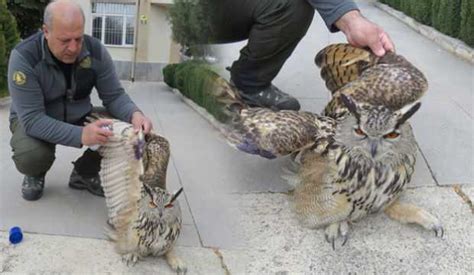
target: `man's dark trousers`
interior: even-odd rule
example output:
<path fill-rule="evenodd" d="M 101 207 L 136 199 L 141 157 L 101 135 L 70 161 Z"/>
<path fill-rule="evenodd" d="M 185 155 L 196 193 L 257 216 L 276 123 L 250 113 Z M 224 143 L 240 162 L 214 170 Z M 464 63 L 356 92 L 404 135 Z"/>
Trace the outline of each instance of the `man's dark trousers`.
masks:
<path fill-rule="evenodd" d="M 54 162 L 55 158 L 56 145 L 28 136 L 21 125 L 18 120 L 13 120 L 10 124 L 10 130 L 12 133 L 10 143 L 13 153 L 12 159 L 13 159 L 17 169 L 22 174 L 35 177 L 45 175 L 49 170 Z M 91 178 L 97 176 L 100 169 L 100 162 L 101 158 L 98 152 L 87 149 L 80 158 L 79 158 L 73 163 L 78 174 L 85 178 Z M 78 125 L 83 125 L 84 120 L 74 123 Z"/>
<path fill-rule="evenodd" d="M 212 31 L 209 39 L 214 43 L 226 43 L 249 39 L 247 45 L 241 49 L 240 58 L 232 64 L 231 77 L 237 87 L 246 91 L 256 91 L 269 86 L 297 45 L 306 33 L 312 21 L 314 14 L 314 8 L 305 0 L 210 0 L 215 9 L 210 16 L 212 21 L 211 25 Z"/>

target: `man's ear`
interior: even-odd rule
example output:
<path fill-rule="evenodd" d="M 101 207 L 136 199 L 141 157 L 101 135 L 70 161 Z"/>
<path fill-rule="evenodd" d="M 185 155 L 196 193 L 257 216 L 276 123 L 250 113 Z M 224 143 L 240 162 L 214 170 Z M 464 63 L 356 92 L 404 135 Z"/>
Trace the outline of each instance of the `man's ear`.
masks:
<path fill-rule="evenodd" d="M 42 30 L 46 39 L 50 38 L 49 37 L 49 31 L 48 27 L 44 24 L 42 26 Z"/>

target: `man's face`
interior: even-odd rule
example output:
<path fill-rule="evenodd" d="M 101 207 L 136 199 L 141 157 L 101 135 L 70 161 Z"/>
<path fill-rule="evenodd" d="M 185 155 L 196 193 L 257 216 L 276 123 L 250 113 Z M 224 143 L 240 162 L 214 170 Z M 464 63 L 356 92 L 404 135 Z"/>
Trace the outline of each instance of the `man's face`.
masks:
<path fill-rule="evenodd" d="M 46 40 L 47 38 L 47 43 L 50 50 L 57 59 L 67 64 L 71 64 L 75 62 L 81 51 L 84 31 L 84 24 L 82 18 L 70 20 L 68 20 L 61 18 L 54 18 L 50 27 L 43 25 L 43 29 Z"/>

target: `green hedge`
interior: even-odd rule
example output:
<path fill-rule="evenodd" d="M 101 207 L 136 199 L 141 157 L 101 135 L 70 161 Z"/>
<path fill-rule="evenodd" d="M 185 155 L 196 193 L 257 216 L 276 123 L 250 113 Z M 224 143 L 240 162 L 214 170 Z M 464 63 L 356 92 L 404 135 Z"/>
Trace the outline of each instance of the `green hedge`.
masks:
<path fill-rule="evenodd" d="M 467 44 L 473 46 L 474 48 L 474 0 L 462 0 L 461 3 L 461 19 L 459 37 L 461 37 Z"/>
<path fill-rule="evenodd" d="M 474 46 L 474 0 L 380 0 L 380 2 L 387 4 L 395 9 L 399 10 L 412 17 L 423 24 L 431 26 L 448 35 L 459 39 L 465 42 L 470 46 Z"/>
<path fill-rule="evenodd" d="M 7 72 L 8 61 L 10 53 L 14 46 L 18 43 L 19 39 L 19 35 L 17 29 L 15 20 L 8 10 L 6 4 L 5 0 L 0 0 L 0 97 L 4 97 L 8 95 Z"/>
<path fill-rule="evenodd" d="M 222 103 L 214 96 L 213 92 L 216 87 L 217 79 L 219 75 L 213 71 L 211 66 L 206 63 L 198 61 L 188 61 L 183 63 L 167 65 L 163 70 L 164 82 L 169 86 L 177 89 L 185 96 L 189 98 L 205 109 L 218 120 L 222 122 L 226 122 L 231 118 L 228 112 L 225 111 L 226 106 Z"/>

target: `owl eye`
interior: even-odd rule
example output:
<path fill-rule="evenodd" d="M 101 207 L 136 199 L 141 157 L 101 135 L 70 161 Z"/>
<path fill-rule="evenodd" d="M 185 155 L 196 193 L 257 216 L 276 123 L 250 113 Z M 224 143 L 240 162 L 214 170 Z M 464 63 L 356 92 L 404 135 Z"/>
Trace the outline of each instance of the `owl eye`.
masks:
<path fill-rule="evenodd" d="M 354 129 L 354 132 L 358 135 L 362 136 L 366 136 L 365 132 L 364 131 L 359 128 L 361 127 L 358 127 Z"/>
<path fill-rule="evenodd" d="M 386 139 L 392 139 L 397 138 L 400 134 L 394 131 L 392 132 L 391 132 L 383 136 Z"/>

